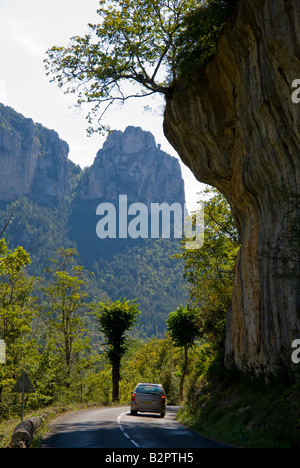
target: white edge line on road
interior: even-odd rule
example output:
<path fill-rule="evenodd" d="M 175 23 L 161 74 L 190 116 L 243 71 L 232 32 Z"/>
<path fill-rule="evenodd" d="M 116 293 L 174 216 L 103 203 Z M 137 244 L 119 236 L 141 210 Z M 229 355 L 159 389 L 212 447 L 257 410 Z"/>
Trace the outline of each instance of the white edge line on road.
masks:
<path fill-rule="evenodd" d="M 138 448 L 140 448 L 139 444 L 137 444 L 134 440 L 130 439 L 130 442 Z"/>
<path fill-rule="evenodd" d="M 132 439 L 130 439 L 130 437 L 124 430 L 123 426 L 121 424 L 121 417 L 126 413 L 123 413 L 119 415 L 118 418 L 117 417 L 119 427 L 125 437 L 130 440 L 130 442 L 138 448 L 140 448 L 139 444 L 138 444 Z"/>
<path fill-rule="evenodd" d="M 118 419 L 118 424 L 121 431 L 124 432 L 124 428 L 122 426 L 120 421 L 121 417 L 125 414 L 123 413 L 120 415 L 119 415 L 117 419 Z"/>

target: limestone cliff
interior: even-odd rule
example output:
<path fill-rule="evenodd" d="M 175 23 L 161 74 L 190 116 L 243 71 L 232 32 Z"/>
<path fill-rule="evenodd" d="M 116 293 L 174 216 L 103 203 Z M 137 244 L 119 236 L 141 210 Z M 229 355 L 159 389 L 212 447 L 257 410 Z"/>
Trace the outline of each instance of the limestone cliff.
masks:
<path fill-rule="evenodd" d="M 47 129 L 41 125 L 37 124 L 11 109 L 0 104 L 0 200 L 7 202 L 23 197 L 29 197 L 40 203 L 47 204 L 62 201 L 70 192 L 70 184 L 69 169 L 71 164 L 68 160 L 69 146 L 61 140 L 55 131 Z"/>
<path fill-rule="evenodd" d="M 162 151 L 156 143 L 153 135 L 149 132 L 144 131 L 140 128 L 129 126 L 124 132 L 116 131 L 109 135 L 102 148 L 98 153 L 93 164 L 87 171 L 83 177 L 78 188 L 78 194 L 81 199 L 102 200 L 113 202 L 117 201 L 120 194 L 127 195 L 130 202 L 139 202 L 147 204 L 158 202 L 164 202 L 168 203 L 179 202 L 183 204 L 185 200 L 184 185 L 178 160 Z"/>
<path fill-rule="evenodd" d="M 96 214 L 97 206 L 103 202 L 113 203 L 118 210 L 119 195 L 127 195 L 128 208 L 133 203 L 143 203 L 149 207 L 151 203 L 167 203 L 171 205 L 175 202 L 179 203 L 183 206 L 185 199 L 184 183 L 178 159 L 171 156 L 162 151 L 151 133 L 143 130 L 139 127 L 130 126 L 124 131 L 115 131 L 108 136 L 103 146 L 99 151 L 91 167 L 86 169 L 79 182 L 72 205 L 72 210 L 70 218 L 70 237 L 77 243 L 81 257 L 87 266 L 91 266 L 96 259 L 110 257 L 134 245 L 142 239 L 98 239 L 96 232 L 96 225 L 100 218 Z"/>
<path fill-rule="evenodd" d="M 290 370 L 293 366 L 291 360 L 291 345 L 293 340 L 300 338 L 299 251 L 299 236 L 295 231 L 295 224 L 299 216 L 300 174 L 300 106 L 293 103 L 291 98 L 293 81 L 300 78 L 300 0 L 240 0 L 233 15 L 229 20 L 218 43 L 216 54 L 198 77 L 196 89 L 183 82 L 178 83 L 173 96 L 167 99 L 164 126 L 166 136 L 199 181 L 215 186 L 224 194 L 230 203 L 240 230 L 242 244 L 236 265 L 232 306 L 228 317 L 226 347 L 227 363 L 231 360 L 240 368 L 247 366 L 263 372 L 275 372 L 278 361 Z"/>

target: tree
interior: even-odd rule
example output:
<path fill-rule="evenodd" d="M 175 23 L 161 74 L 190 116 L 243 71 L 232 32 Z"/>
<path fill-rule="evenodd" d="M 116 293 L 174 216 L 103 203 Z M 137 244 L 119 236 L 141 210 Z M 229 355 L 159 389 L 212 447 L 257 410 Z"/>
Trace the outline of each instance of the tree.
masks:
<path fill-rule="evenodd" d="M 15 207 L 11 212 L 8 218 L 3 227 L 0 231 L 0 238 L 2 237 L 7 228 L 11 222 L 12 221 L 15 209 Z"/>
<path fill-rule="evenodd" d="M 109 361 L 112 366 L 112 383 L 113 387 L 112 396 L 112 401 L 119 401 L 119 390 L 120 370 L 121 360 L 128 348 L 128 339 L 126 334 L 137 322 L 137 317 L 139 313 L 138 306 L 135 300 L 130 302 L 124 298 L 122 301 L 118 300 L 115 302 L 108 300 L 105 302 L 100 302 L 94 306 L 96 307 L 95 315 L 99 324 L 99 329 L 104 335 L 106 340 L 105 344 L 107 348 L 106 353 Z"/>
<path fill-rule="evenodd" d="M 237 254 L 240 247 L 239 233 L 234 219 L 231 213 L 229 205 L 223 196 L 217 189 L 207 188 L 203 193 L 210 198 L 205 203 L 205 238 L 203 248 L 196 250 L 190 250 L 182 249 L 182 254 L 176 256 L 185 259 L 184 275 L 189 285 L 189 304 L 193 309 L 198 310 L 197 321 L 202 337 L 219 349 L 224 347 L 226 316 L 231 303 L 233 283 L 233 272 Z"/>
<path fill-rule="evenodd" d="M 172 94 L 185 53 L 189 53 L 190 63 L 194 58 L 191 53 L 194 48 L 204 50 L 206 61 L 215 51 L 210 42 L 215 44 L 230 10 L 227 6 L 232 4 L 233 0 L 113 0 L 100 0 L 100 6 L 98 13 L 101 19 L 99 24 L 89 24 L 88 34 L 83 37 L 76 36 L 72 38 L 69 47 L 52 47 L 48 52 L 48 57 L 45 61 L 47 74 L 52 76 L 52 81 L 56 81 L 59 87 L 64 87 L 67 93 L 78 93 L 78 104 L 93 103 L 94 107 L 87 117 L 92 124 L 93 116 L 100 113 L 99 122 L 108 108 L 115 102 L 123 102 L 132 97 L 143 97 L 158 93 L 167 96 Z M 196 18 L 190 14 L 195 11 L 199 12 Z M 108 129 L 102 123 L 100 129 Z M 212 29 L 212 33 L 208 35 L 208 29 Z M 200 24 L 198 30 L 195 24 Z M 204 47 L 200 46 L 204 40 Z M 91 126 L 89 132 L 94 131 Z M 191 29 L 192 35 L 188 34 Z"/>
<path fill-rule="evenodd" d="M 176 45 L 176 63 L 181 76 L 189 82 L 190 87 L 197 78 L 199 73 L 214 55 L 216 51 L 217 41 L 229 16 L 238 0 L 207 0 L 202 2 L 200 6 L 198 1 L 198 7 L 187 12 Z"/>
<path fill-rule="evenodd" d="M 182 362 L 182 357 L 180 349 L 174 348 L 171 337 L 168 333 L 163 339 L 153 338 L 145 343 L 139 340 L 135 341 L 132 344 L 122 364 L 122 379 L 120 387 L 120 391 L 121 399 L 126 399 L 133 388 L 133 382 L 158 382 L 162 384 L 166 393 L 169 404 L 178 404 L 179 393 L 178 376 L 177 371 Z"/>
<path fill-rule="evenodd" d="M 35 299 L 31 296 L 35 279 L 27 275 L 25 270 L 30 264 L 30 256 L 21 246 L 13 250 L 9 249 L 4 238 L 0 239 L 0 339 L 4 341 L 6 349 L 6 365 L 0 364 L 0 417 L 7 416 L 12 406 L 11 393 L 11 384 L 20 370 L 27 369 L 37 357 L 36 342 L 30 337 L 32 321 L 35 315 Z"/>
<path fill-rule="evenodd" d="M 13 251 L 8 248 L 5 239 L 1 239 L 0 242 L 0 338 L 4 340 L 7 345 L 13 344 L 25 334 L 29 332 L 34 314 L 34 300 L 31 296 L 34 284 L 34 278 L 28 277 L 25 273 L 24 269 L 30 265 L 30 256 L 22 247 L 18 247 Z"/>
<path fill-rule="evenodd" d="M 195 340 L 199 335 L 199 331 L 196 324 L 196 318 L 194 312 L 188 307 L 183 307 L 182 305 L 174 312 L 170 313 L 169 317 L 167 320 L 167 327 L 173 341 L 177 347 L 184 347 L 184 362 L 183 369 L 180 382 L 180 399 L 182 402 L 183 396 L 183 390 L 184 382 L 188 367 L 188 351 L 193 345 Z"/>
<path fill-rule="evenodd" d="M 76 265 L 75 260 L 78 255 L 76 249 L 58 249 L 58 260 L 51 260 L 55 268 L 47 268 L 46 271 L 50 276 L 49 280 L 41 288 L 45 295 L 45 301 L 42 305 L 41 310 L 41 314 L 46 327 L 48 338 L 48 343 L 50 346 L 54 345 L 56 350 L 59 354 L 64 365 L 65 379 L 66 388 L 70 388 L 70 381 L 71 371 L 76 362 L 77 355 L 88 348 L 88 341 L 85 337 L 85 330 L 83 318 L 83 312 L 88 309 L 87 302 L 88 294 L 85 288 L 86 283 L 85 278 L 86 273 L 84 267 Z"/>

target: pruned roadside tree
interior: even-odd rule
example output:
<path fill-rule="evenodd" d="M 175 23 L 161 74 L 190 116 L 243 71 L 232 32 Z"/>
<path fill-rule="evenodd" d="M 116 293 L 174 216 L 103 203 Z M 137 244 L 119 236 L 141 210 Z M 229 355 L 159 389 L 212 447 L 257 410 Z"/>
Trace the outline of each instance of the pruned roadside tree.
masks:
<path fill-rule="evenodd" d="M 188 369 L 188 353 L 189 349 L 193 346 L 196 339 L 199 335 L 199 330 L 197 326 L 196 320 L 196 316 L 193 310 L 188 307 L 184 307 L 181 305 L 177 310 L 169 314 L 167 321 L 167 328 L 176 347 L 183 348 L 184 350 L 184 361 L 181 375 L 180 384 L 180 401 L 184 400 L 183 399 L 183 390 L 185 377 L 187 373 Z"/>
<path fill-rule="evenodd" d="M 93 107 L 88 116 L 90 133 L 94 131 L 93 122 L 96 115 L 99 123 L 97 130 L 108 130 L 102 119 L 108 108 L 115 102 L 123 103 L 133 97 L 143 97 L 158 93 L 167 96 L 171 95 L 181 71 L 194 67 L 196 63 L 205 64 L 215 52 L 217 39 L 236 0 L 100 0 L 100 7 L 97 12 L 100 18 L 99 24 L 88 24 L 88 34 L 82 37 L 74 35 L 68 47 L 54 46 L 47 52 L 48 56 L 45 61 L 47 73 L 67 93 L 78 94 L 78 104 L 90 103 Z"/>
<path fill-rule="evenodd" d="M 137 318 L 140 312 L 136 300 L 130 302 L 129 300 L 123 299 L 122 301 L 118 300 L 114 302 L 109 300 L 95 304 L 95 315 L 99 325 L 99 331 L 103 333 L 105 338 L 106 354 L 109 361 L 112 366 L 112 398 L 113 402 L 119 401 L 119 390 L 120 372 L 121 360 L 128 348 L 129 340 L 127 334 L 137 323 Z"/>

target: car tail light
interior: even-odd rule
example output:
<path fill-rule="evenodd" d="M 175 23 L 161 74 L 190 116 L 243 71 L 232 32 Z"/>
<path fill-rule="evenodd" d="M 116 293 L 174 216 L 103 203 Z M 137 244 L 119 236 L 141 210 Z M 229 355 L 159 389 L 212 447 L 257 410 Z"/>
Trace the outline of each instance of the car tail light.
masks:
<path fill-rule="evenodd" d="M 135 393 L 132 393 L 131 397 L 131 401 L 133 401 L 134 403 L 135 399 Z"/>
<path fill-rule="evenodd" d="M 165 397 L 163 394 L 161 397 L 161 403 L 165 403 Z"/>

